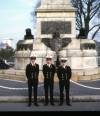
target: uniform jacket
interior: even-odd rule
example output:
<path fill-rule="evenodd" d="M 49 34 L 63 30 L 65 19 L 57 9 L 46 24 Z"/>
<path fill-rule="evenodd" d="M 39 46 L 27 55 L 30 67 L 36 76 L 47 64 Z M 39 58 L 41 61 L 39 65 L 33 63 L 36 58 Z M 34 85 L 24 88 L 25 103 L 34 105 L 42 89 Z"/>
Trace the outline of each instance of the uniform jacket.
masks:
<path fill-rule="evenodd" d="M 55 71 L 56 70 L 54 65 L 52 64 L 51 63 L 50 67 L 46 64 L 44 65 L 43 66 L 43 74 L 45 79 L 50 79 L 51 81 L 54 77 Z"/>
<path fill-rule="evenodd" d="M 31 79 L 35 80 L 33 79 L 38 80 L 39 70 L 39 65 L 37 64 L 36 63 L 33 67 L 32 64 L 31 63 L 27 65 L 26 68 L 26 75 L 28 80 L 33 80 Z"/>
<path fill-rule="evenodd" d="M 69 80 L 70 79 L 72 75 L 71 68 L 69 66 L 65 66 L 65 68 L 61 66 L 59 66 L 57 70 L 57 73 L 59 80 Z"/>

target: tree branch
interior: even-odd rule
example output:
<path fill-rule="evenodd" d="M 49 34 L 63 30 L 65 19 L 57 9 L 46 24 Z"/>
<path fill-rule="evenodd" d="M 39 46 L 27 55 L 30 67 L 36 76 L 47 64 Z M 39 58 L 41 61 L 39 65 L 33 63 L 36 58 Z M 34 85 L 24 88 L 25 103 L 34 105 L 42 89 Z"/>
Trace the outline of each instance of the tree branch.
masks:
<path fill-rule="evenodd" d="M 95 27 L 99 26 L 100 28 L 100 24 L 96 24 L 98 25 L 94 25 L 89 31 L 89 32 L 95 28 Z"/>
<path fill-rule="evenodd" d="M 90 15 L 90 19 L 91 19 L 96 15 L 100 8 L 100 4 L 96 6 L 93 10 Z"/>
<path fill-rule="evenodd" d="M 98 28 L 94 33 L 92 37 L 93 40 L 100 29 L 100 25 Z"/>

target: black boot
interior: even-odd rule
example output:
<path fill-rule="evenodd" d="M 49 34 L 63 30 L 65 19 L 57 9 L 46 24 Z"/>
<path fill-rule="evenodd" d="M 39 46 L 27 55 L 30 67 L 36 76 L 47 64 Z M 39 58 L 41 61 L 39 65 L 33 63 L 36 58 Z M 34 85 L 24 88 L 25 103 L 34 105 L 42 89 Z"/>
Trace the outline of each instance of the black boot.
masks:
<path fill-rule="evenodd" d="M 50 98 L 50 103 L 53 107 L 55 105 L 54 102 L 53 98 Z"/>
<path fill-rule="evenodd" d="M 66 102 L 66 105 L 71 106 L 73 106 L 69 103 L 71 102 Z"/>
<path fill-rule="evenodd" d="M 36 101 L 34 104 L 35 106 L 39 106 Z"/>
<path fill-rule="evenodd" d="M 55 105 L 54 102 L 51 102 L 51 105 L 54 106 Z"/>
<path fill-rule="evenodd" d="M 45 101 L 44 106 L 48 106 L 48 102 L 46 102 Z"/>

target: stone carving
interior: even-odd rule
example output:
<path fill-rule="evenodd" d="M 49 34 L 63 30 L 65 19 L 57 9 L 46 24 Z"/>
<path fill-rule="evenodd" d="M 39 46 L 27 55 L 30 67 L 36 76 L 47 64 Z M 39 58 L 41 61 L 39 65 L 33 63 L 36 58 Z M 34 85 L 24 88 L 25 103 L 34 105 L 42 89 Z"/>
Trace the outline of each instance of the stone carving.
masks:
<path fill-rule="evenodd" d="M 60 34 L 58 32 L 54 32 L 56 33 L 53 33 L 53 37 L 51 38 L 42 38 L 42 42 L 48 47 L 52 49 L 50 50 L 56 51 L 56 52 L 61 50 L 62 48 L 67 46 L 71 41 L 71 38 L 60 38 Z"/>
<path fill-rule="evenodd" d="M 71 38 L 60 38 L 60 33 L 59 32 L 55 32 L 54 34 L 53 32 L 52 38 L 43 38 L 42 41 L 46 46 L 52 48 L 50 49 L 56 52 L 56 65 L 57 67 L 60 63 L 59 62 L 59 52 L 62 48 L 67 46 L 71 41 Z"/>
<path fill-rule="evenodd" d="M 24 40 L 19 40 L 17 44 L 17 51 L 25 49 L 25 50 L 29 49 L 32 50 L 33 48 L 33 41 L 34 37 L 31 32 L 31 30 L 32 29 L 28 28 L 26 30 L 26 35 L 24 36 Z"/>
<path fill-rule="evenodd" d="M 26 30 L 26 35 L 24 36 L 24 40 L 30 39 L 34 39 L 34 37 L 31 32 L 31 30 L 32 29 L 28 28 Z"/>
<path fill-rule="evenodd" d="M 69 21 L 42 21 L 41 26 L 41 33 L 44 34 L 51 34 L 57 31 L 61 34 L 71 34 L 71 22 Z"/>
<path fill-rule="evenodd" d="M 32 44 L 27 44 L 26 45 L 25 40 L 19 40 L 17 44 L 17 51 L 25 49 L 25 50 L 29 49 L 32 50 L 33 48 L 33 43 L 32 45 L 33 42 L 30 43 Z"/>

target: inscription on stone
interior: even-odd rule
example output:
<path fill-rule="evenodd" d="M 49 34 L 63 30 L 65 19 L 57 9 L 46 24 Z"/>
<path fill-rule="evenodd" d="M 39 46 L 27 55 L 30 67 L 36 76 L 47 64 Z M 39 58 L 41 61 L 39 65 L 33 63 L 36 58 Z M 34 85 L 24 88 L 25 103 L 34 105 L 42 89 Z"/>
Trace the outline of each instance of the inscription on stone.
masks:
<path fill-rule="evenodd" d="M 59 32 L 61 34 L 71 34 L 71 22 L 69 21 L 42 21 L 41 24 L 41 34 L 54 34 L 52 33 Z"/>

